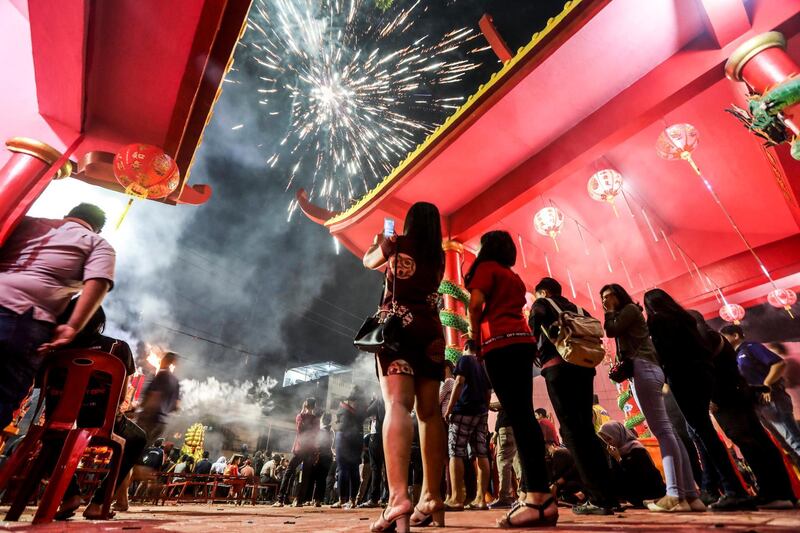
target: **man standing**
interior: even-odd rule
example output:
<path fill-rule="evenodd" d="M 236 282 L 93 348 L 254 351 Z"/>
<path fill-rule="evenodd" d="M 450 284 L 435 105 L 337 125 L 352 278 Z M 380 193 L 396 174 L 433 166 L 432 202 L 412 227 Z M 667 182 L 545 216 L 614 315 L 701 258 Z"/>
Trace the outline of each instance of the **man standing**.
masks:
<path fill-rule="evenodd" d="M 317 436 L 320 428 L 319 418 L 314 411 L 316 406 L 316 398 L 306 399 L 300 412 L 296 417 L 296 435 L 292 450 L 293 456 L 287 468 L 283 474 L 277 499 L 273 507 L 283 507 L 287 502 L 289 490 L 298 467 L 302 464 L 310 466 L 316 451 Z M 303 476 L 304 478 L 298 494 L 298 502 L 302 503 L 307 483 L 307 476 Z"/>
<path fill-rule="evenodd" d="M 365 502 L 358 506 L 361 508 L 374 508 L 379 507 L 383 490 L 384 468 L 384 460 L 382 434 L 383 423 L 385 418 L 385 405 L 382 396 L 373 396 L 372 400 L 366 411 L 367 417 L 374 417 L 370 424 L 370 430 L 368 447 L 369 459 L 369 466 L 371 471 L 370 482 L 370 486 Z"/>
<path fill-rule="evenodd" d="M 560 425 L 562 437 L 566 446 L 570 450 L 589 496 L 587 503 L 573 507 L 574 514 L 610 515 L 618 505 L 611 483 L 611 474 L 603 444 L 594 431 L 593 418 L 593 383 L 596 372 L 594 368 L 583 367 L 565 362 L 548 338 L 557 338 L 559 314 L 551 302 L 555 302 L 561 311 L 578 312 L 577 306 L 562 296 L 561 284 L 553 278 L 545 277 L 534 287 L 536 296 L 529 321 L 533 334 L 539 338 L 539 361 L 553 408 Z"/>
<path fill-rule="evenodd" d="M 737 362 L 741 373 L 749 385 L 762 388 L 761 401 L 758 411 L 768 429 L 786 445 L 787 451 L 793 458 L 795 464 L 800 465 L 800 430 L 793 414 L 793 406 L 791 398 L 785 390 L 783 375 L 785 368 L 785 361 L 761 343 L 746 341 L 743 329 L 736 325 L 727 325 L 721 329 L 721 333 L 737 351 Z"/>
<path fill-rule="evenodd" d="M 177 360 L 177 355 L 173 352 L 168 352 L 161 358 L 159 370 L 144 391 L 142 404 L 137 423 L 147 433 L 147 442 L 152 442 L 162 435 L 166 427 L 166 420 L 169 414 L 177 410 L 179 405 L 180 391 L 179 382 L 172 372 L 172 368 Z"/>
<path fill-rule="evenodd" d="M 477 481 L 477 490 L 475 500 L 467 508 L 481 510 L 488 509 L 484 496 L 488 491 L 489 476 L 488 445 L 488 410 L 491 393 L 491 385 L 482 362 L 474 355 L 468 343 L 454 370 L 455 381 L 453 391 L 446 410 L 445 419 L 449 421 L 448 442 L 450 461 L 450 474 L 452 489 L 451 500 L 445 504 L 452 509 L 463 509 L 466 496 L 464 481 L 464 461 L 467 457 L 467 445 L 469 444 L 471 456 L 476 461 Z"/>
<path fill-rule="evenodd" d="M 113 284 L 116 251 L 99 234 L 105 223 L 105 213 L 96 206 L 84 203 L 73 208 L 63 220 L 25 217 L 0 249 L 0 349 L 3 355 L 0 359 L 0 429 L 11 422 L 13 413 L 27 394 L 44 359 L 44 352 L 68 345 L 94 314 Z M 80 292 L 80 297 L 67 323 L 56 326 L 56 319 L 66 308 L 72 297 Z"/>
<path fill-rule="evenodd" d="M 516 476 L 517 482 L 521 481 L 521 466 L 514 437 L 513 430 L 503 408 L 499 402 L 491 402 L 490 409 L 497 412 L 497 416 L 495 428 L 496 442 L 496 459 L 499 481 L 498 498 L 488 506 L 492 509 L 501 509 L 510 508 L 515 501 L 512 491 L 513 481 L 512 473 Z"/>

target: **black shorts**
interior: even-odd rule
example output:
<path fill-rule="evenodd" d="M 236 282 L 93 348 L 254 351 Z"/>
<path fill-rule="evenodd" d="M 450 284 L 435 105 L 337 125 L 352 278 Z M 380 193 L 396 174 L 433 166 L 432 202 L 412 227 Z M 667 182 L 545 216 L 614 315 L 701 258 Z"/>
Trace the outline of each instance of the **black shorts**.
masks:
<path fill-rule="evenodd" d="M 433 314 L 428 310 L 411 308 L 413 320 L 402 328 L 399 340 L 400 348 L 399 352 L 379 352 L 376 356 L 376 370 L 383 376 L 399 374 L 425 378 L 442 381 L 444 377 L 445 343 L 442 327 L 437 315 Z"/>

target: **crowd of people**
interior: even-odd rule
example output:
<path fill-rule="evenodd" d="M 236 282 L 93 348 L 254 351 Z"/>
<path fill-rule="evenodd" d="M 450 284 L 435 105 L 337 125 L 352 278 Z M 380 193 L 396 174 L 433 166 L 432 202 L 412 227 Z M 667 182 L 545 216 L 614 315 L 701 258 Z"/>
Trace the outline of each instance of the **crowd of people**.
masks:
<path fill-rule="evenodd" d="M 785 360 L 761 343 L 748 340 L 741 326 L 728 325 L 715 332 L 698 312 L 685 309 L 661 288 L 647 291 L 639 305 L 621 284 L 609 283 L 598 292 L 605 312 L 601 321 L 566 298 L 557 279 L 543 277 L 534 288 L 536 299 L 526 314 L 526 286 L 515 270 L 517 246 L 507 231 L 491 231 L 482 236 L 479 251 L 466 275 L 469 327 L 462 354 L 454 364 L 445 360 L 445 343 L 436 294 L 444 273 L 439 210 L 432 203 L 415 203 L 409 210 L 402 235 L 378 234 L 363 258 L 365 267 L 387 271 L 378 318 L 400 324 L 375 355 L 381 395 L 369 398 L 358 386 L 331 411 L 318 410 L 315 398 L 306 399 L 296 417 L 296 435 L 290 455 L 262 451 L 211 460 L 207 451 L 200 461 L 164 446 L 165 418 L 179 406 L 179 385 L 172 372 L 178 356 L 166 353 L 138 406 L 131 405 L 130 387 L 119 407 L 114 431 L 127 439 L 115 496 L 117 509 L 127 509 L 131 470 L 137 465 L 178 476 L 217 474 L 243 480 L 230 486 L 235 495 L 251 480 L 276 486 L 273 506 L 330 505 L 333 509 L 382 508 L 371 531 L 408 531 L 410 527 L 445 526 L 445 512 L 509 508 L 499 528 L 556 526 L 561 505 L 580 515 L 611 515 L 631 506 L 657 512 L 696 512 L 794 508 L 797 501 L 788 464 L 800 465 L 800 433 L 783 380 Z M 129 379 L 134 371 L 132 351 L 124 342 L 102 335 L 105 318 L 101 304 L 113 286 L 115 250 L 99 235 L 106 217 L 97 207 L 81 203 L 61 221 L 26 217 L 0 249 L 0 366 L 0 426 L 5 426 L 36 380 L 50 350 L 84 347 L 109 353 L 121 361 Z M 612 380 L 627 382 L 660 451 L 658 467 L 637 433 L 610 417 L 593 391 L 597 362 L 580 362 L 575 355 L 603 335 L 616 343 Z M 535 367 L 544 378 L 553 414 L 532 405 Z M 74 480 L 61 503 L 60 518 L 76 513 L 82 498 Z M 588 345 L 581 347 L 563 335 L 570 319 L 582 324 Z M 98 495 L 83 513 L 88 518 L 103 518 Z M 97 401 L 85 404 L 80 417 L 97 418 Z M 489 431 L 489 412 L 497 412 L 494 429 Z M 46 409 L 53 409 L 59 398 L 47 398 Z M 716 426 L 736 448 L 729 448 Z"/>
<path fill-rule="evenodd" d="M 795 508 L 796 500 L 783 452 L 797 462 L 797 425 L 782 380 L 783 360 L 760 343 L 745 341 L 743 329 L 734 325 L 715 332 L 697 312 L 685 309 L 661 288 L 647 291 L 640 306 L 620 284 L 610 283 L 599 291 L 605 313 L 602 323 L 563 295 L 561 284 L 550 276 L 539 280 L 534 289 L 536 298 L 526 318 L 526 285 L 513 269 L 518 251 L 512 237 L 506 231 L 490 231 L 481 237 L 480 249 L 464 279 L 469 295 L 468 315 L 470 326 L 463 354 L 452 369 L 444 361 L 444 339 L 437 313 L 437 291 L 444 272 L 439 211 L 433 204 L 420 202 L 409 208 L 402 235 L 379 233 L 363 258 L 365 267 L 387 271 L 380 316 L 386 322 L 399 317 L 402 327 L 385 340 L 376 354 L 386 412 L 384 424 L 385 458 L 388 500 L 372 531 L 408 531 L 410 526 L 444 525 L 445 511 L 512 507 L 498 525 L 503 528 L 550 526 L 557 524 L 560 503 L 568 503 L 578 515 L 610 515 L 623 510 L 625 503 L 655 512 L 692 512 Z M 659 449 L 664 478 L 636 434 L 621 423 L 611 420 L 596 400 L 593 389 L 602 334 L 616 341 L 616 362 L 610 377 L 619 382 L 627 381 Z M 533 367 L 540 368 L 560 431 L 545 414 L 534 411 L 532 392 Z M 423 478 L 418 492 L 407 489 L 416 482 L 413 449 L 418 427 Z M 740 451 L 744 461 L 734 461 L 711 418 Z M 499 412 L 493 438 L 489 438 L 488 410 Z M 474 487 L 468 499 L 464 471 L 471 464 Z M 490 488 L 492 464 L 499 473 L 496 491 Z M 737 465 L 745 465 L 752 476 L 744 476 Z M 498 494 L 494 502 L 488 503 L 490 493 Z"/>

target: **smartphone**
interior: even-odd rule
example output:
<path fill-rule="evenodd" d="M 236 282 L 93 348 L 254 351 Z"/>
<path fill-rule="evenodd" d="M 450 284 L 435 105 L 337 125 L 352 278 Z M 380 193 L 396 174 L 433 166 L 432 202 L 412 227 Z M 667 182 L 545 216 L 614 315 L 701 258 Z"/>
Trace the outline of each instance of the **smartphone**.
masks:
<path fill-rule="evenodd" d="M 384 225 L 383 234 L 386 239 L 394 235 L 395 235 L 395 220 L 390 218 L 384 218 Z"/>

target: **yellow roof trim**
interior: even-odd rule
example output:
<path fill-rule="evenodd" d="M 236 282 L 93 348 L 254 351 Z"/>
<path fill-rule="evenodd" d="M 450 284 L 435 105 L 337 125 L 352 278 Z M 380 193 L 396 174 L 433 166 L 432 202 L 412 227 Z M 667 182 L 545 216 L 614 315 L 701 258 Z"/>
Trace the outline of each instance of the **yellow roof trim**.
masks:
<path fill-rule="evenodd" d="M 460 117 L 470 111 L 482 95 L 502 81 L 507 74 L 521 61 L 535 49 L 537 45 L 555 29 L 578 5 L 587 0 L 570 0 L 565 3 L 564 8 L 559 14 L 548 20 L 547 24 L 543 30 L 533 34 L 531 41 L 525 46 L 520 48 L 512 59 L 503 64 L 502 68 L 493 74 L 487 82 L 481 85 L 475 93 L 468 97 L 466 101 L 420 144 L 378 184 L 349 208 L 326 221 L 324 226 L 328 227 L 343 221 L 357 212 L 385 189 L 408 167 L 413 164 L 418 156 L 426 151 L 434 142 L 445 134 L 450 126 Z"/>

